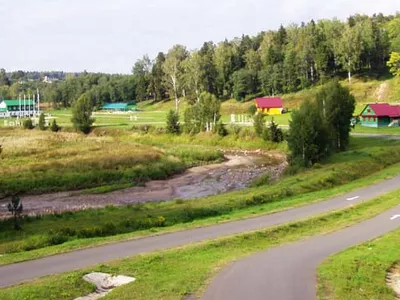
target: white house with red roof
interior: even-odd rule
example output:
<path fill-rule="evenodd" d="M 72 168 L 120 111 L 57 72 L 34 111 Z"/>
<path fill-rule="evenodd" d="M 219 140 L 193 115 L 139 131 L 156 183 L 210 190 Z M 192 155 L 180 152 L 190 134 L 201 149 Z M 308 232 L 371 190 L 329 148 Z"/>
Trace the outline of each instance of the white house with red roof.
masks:
<path fill-rule="evenodd" d="M 263 98 L 256 98 L 255 102 L 258 112 L 259 112 L 270 115 L 279 115 L 283 113 L 283 102 L 281 98 L 279 97 L 265 97 Z"/>
<path fill-rule="evenodd" d="M 360 114 L 360 122 L 362 126 L 371 127 L 378 127 L 397 126 L 399 125 L 400 115 L 400 105 L 393 105 L 386 103 L 376 103 L 374 104 L 367 104 Z"/>

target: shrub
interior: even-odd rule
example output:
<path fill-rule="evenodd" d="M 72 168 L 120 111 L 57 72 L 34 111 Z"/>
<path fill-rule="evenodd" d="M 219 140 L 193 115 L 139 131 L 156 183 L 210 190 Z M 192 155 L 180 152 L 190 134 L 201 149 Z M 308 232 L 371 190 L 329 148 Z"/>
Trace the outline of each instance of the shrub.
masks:
<path fill-rule="evenodd" d="M 274 119 L 273 118 L 268 129 L 269 131 L 269 140 L 273 141 L 271 142 L 279 143 L 283 141 L 284 137 L 283 133 L 282 131 L 274 121 Z"/>
<path fill-rule="evenodd" d="M 157 217 L 157 221 L 156 223 L 158 227 L 164 227 L 166 222 L 166 221 L 165 217 L 161 216 L 159 216 Z"/>
<path fill-rule="evenodd" d="M 253 129 L 252 131 L 251 128 L 243 127 L 239 134 L 239 138 L 243 139 L 243 138 L 248 140 L 252 140 L 257 137 L 256 136 L 256 135 Z"/>
<path fill-rule="evenodd" d="M 60 128 L 56 122 L 56 121 L 54 118 L 52 124 L 51 122 L 50 130 L 53 132 L 57 132 L 61 129 Z"/>
<path fill-rule="evenodd" d="M 256 114 L 257 110 L 257 108 L 255 104 L 251 104 L 253 105 L 250 105 L 248 109 L 248 113 L 252 116 L 254 116 Z"/>
<path fill-rule="evenodd" d="M 264 116 L 262 113 L 258 113 L 258 114 L 254 116 L 254 125 L 253 123 L 254 129 L 258 137 L 262 137 L 265 127 L 265 123 Z"/>
<path fill-rule="evenodd" d="M 43 131 L 46 130 L 45 117 L 44 113 L 41 113 L 39 119 L 38 125 L 39 129 Z"/>
<path fill-rule="evenodd" d="M 263 175 L 253 180 L 253 181 L 250 185 L 250 187 L 257 187 L 267 185 L 270 183 L 270 174 L 266 173 L 268 174 L 263 174 Z"/>
<path fill-rule="evenodd" d="M 101 229 L 101 234 L 102 236 L 115 235 L 117 232 L 118 234 L 117 227 L 114 223 L 112 223 L 108 222 L 103 225 Z"/>
<path fill-rule="evenodd" d="M 71 120 L 74 126 L 74 128 L 86 134 L 90 133 L 93 124 L 95 120 L 91 117 L 93 110 L 92 100 L 89 95 L 86 93 L 81 95 L 75 103 L 73 107 L 72 114 L 72 118 Z"/>
<path fill-rule="evenodd" d="M 31 119 L 28 119 L 24 121 L 23 124 L 24 129 L 30 129 L 28 130 L 34 129 L 34 127 L 33 123 Z"/>
<path fill-rule="evenodd" d="M 268 128 L 264 127 L 262 131 L 262 132 L 261 136 L 263 140 L 267 141 L 271 141 L 271 132 Z"/>
<path fill-rule="evenodd" d="M 86 227 L 88 228 L 83 228 L 77 231 L 77 237 L 80 238 L 90 238 L 98 236 L 101 236 L 99 235 L 100 231 L 99 228 L 95 227 Z"/>
<path fill-rule="evenodd" d="M 65 235 L 60 232 L 49 236 L 48 239 L 48 244 L 51 245 L 57 245 L 65 243 L 67 240 L 68 242 L 68 236 Z"/>
<path fill-rule="evenodd" d="M 179 134 L 181 130 L 180 129 L 179 118 L 179 114 L 173 110 L 170 110 L 167 115 L 166 130 L 167 133 L 174 134 Z"/>
<path fill-rule="evenodd" d="M 151 132 L 155 130 L 154 129 L 153 126 L 146 124 L 142 125 L 135 126 L 137 125 L 132 126 L 131 130 L 141 133 L 145 133 L 146 134 Z"/>
<path fill-rule="evenodd" d="M 236 125 L 232 125 L 231 128 L 232 131 L 235 136 L 239 136 L 239 132 L 240 133 L 242 128 L 241 127 Z"/>
<path fill-rule="evenodd" d="M 224 137 L 228 135 L 228 131 L 227 130 L 222 122 L 218 122 L 216 126 L 216 131 L 219 136 Z"/>

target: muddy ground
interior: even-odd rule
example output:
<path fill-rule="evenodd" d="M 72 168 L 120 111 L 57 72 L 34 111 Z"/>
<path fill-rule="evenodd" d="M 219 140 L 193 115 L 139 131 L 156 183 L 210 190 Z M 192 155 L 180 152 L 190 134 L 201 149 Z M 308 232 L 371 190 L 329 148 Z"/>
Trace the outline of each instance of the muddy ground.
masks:
<path fill-rule="evenodd" d="M 24 214 L 32 215 L 66 211 L 71 211 L 92 208 L 100 208 L 109 205 L 121 205 L 177 199 L 193 199 L 245 188 L 256 178 L 266 173 L 270 174 L 271 180 L 277 180 L 282 174 L 287 164 L 284 156 L 279 153 L 263 153 L 259 151 L 247 152 L 225 152 L 226 161 L 222 163 L 191 168 L 184 173 L 165 180 L 151 181 L 140 187 L 134 187 L 103 194 L 82 194 L 78 191 L 71 191 L 37 195 L 28 195 L 21 197 L 24 205 Z M 0 218 L 9 216 L 6 206 L 8 201 L 3 199 L 0 203 Z"/>

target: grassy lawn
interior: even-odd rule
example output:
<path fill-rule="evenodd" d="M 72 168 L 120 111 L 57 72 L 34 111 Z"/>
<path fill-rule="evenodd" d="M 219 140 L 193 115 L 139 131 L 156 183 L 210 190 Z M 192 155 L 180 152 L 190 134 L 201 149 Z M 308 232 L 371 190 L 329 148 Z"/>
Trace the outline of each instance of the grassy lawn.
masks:
<path fill-rule="evenodd" d="M 341 229 L 374 216 L 398 204 L 398 191 L 392 193 L 347 209 L 297 222 L 260 231 L 242 234 L 174 249 L 141 255 L 96 266 L 88 269 L 46 277 L 12 287 L 0 290 L 0 299 L 70 299 L 79 295 L 85 295 L 93 289 L 89 284 L 84 284 L 81 278 L 83 274 L 93 271 L 97 271 L 115 274 L 121 274 L 138 278 L 135 282 L 116 289 L 103 299 L 180 299 L 186 295 L 195 294 L 200 296 L 211 279 L 218 271 L 231 262 L 256 252 L 265 250 L 277 245 L 294 241 L 317 234 L 324 234 Z"/>
<path fill-rule="evenodd" d="M 21 232 L 15 232 L 10 221 L 0 221 L 1 232 L 0 237 L 0 263 L 7 263 L 29 259 L 97 244 L 170 230 L 177 230 L 185 228 L 214 224 L 218 222 L 269 213 L 317 201 L 355 189 L 395 175 L 399 173 L 400 149 L 400 142 L 384 140 L 354 139 L 350 151 L 335 155 L 323 165 L 316 165 L 313 169 L 302 171 L 295 175 L 285 177 L 276 183 L 208 197 L 186 202 L 181 200 L 121 207 L 108 207 L 101 209 L 26 218 Z"/>
<path fill-rule="evenodd" d="M 86 136 L 75 133 L 62 132 L 54 133 L 48 131 L 44 132 L 37 130 L 12 130 L 0 129 L 1 139 L 3 147 L 0 174 L 0 194 L 21 193 L 27 192 L 32 193 L 90 188 L 108 185 L 126 184 L 135 185 L 140 184 L 151 179 L 164 179 L 174 174 L 180 173 L 190 166 L 220 161 L 223 159 L 223 154 L 215 150 L 205 149 L 200 147 L 195 149 L 184 148 L 174 149 L 170 146 L 168 151 L 158 147 L 148 146 L 130 141 L 122 141 L 119 134 L 103 134 L 99 132 Z"/>
<path fill-rule="evenodd" d="M 137 111 L 139 112 L 125 113 L 117 113 L 95 112 L 93 116 L 95 119 L 94 127 L 105 127 L 123 129 L 129 129 L 136 125 L 146 124 L 159 125 L 164 125 L 166 118 L 167 111 Z M 69 109 L 63 109 L 59 110 L 50 110 L 45 113 L 50 113 L 52 117 L 56 118 L 58 124 L 62 127 L 72 127 L 71 119 L 72 117 L 72 111 Z"/>
<path fill-rule="evenodd" d="M 365 127 L 358 125 L 352 131 L 352 132 L 357 133 L 373 134 L 390 135 L 400 135 L 400 127 L 391 127 L 373 128 Z"/>
<path fill-rule="evenodd" d="M 374 240 L 344 251 L 329 258 L 318 269 L 319 287 L 318 291 L 320 299 L 351 299 L 353 300 L 376 299 L 382 300 L 395 298 L 393 289 L 386 285 L 386 278 L 387 272 L 394 263 L 400 260 L 399 244 L 400 238 L 400 229 Z"/>

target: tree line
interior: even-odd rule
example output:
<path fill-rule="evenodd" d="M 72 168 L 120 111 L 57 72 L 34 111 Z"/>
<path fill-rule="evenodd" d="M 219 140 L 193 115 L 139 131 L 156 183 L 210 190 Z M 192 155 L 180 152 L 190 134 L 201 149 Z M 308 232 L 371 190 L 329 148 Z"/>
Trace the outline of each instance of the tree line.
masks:
<path fill-rule="evenodd" d="M 280 26 L 279 30 L 262 32 L 252 37 L 245 35 L 230 41 L 226 40 L 219 43 L 207 42 L 198 50 L 190 51 L 183 45 L 175 45 L 166 54 L 161 51 L 153 61 L 147 55 L 136 62 L 133 68 L 133 74 L 136 79 L 137 100 L 143 100 L 151 97 L 159 101 L 169 97 L 175 99 L 177 107 L 182 96 L 194 102 L 198 102 L 201 93 L 205 91 L 221 99 L 234 97 L 238 100 L 249 99 L 258 95 L 272 95 L 297 91 L 315 84 L 323 83 L 334 77 L 347 78 L 350 82 L 354 74 L 361 73 L 372 76 L 378 76 L 388 71 L 387 65 L 391 52 L 397 51 L 397 41 L 400 37 L 399 26 L 400 15 L 394 16 L 386 16 L 380 14 L 369 17 L 365 15 L 353 15 L 344 22 L 337 19 L 313 21 L 299 25 Z"/>
<path fill-rule="evenodd" d="M 242 35 L 242 37 L 215 43 L 211 41 L 205 42 L 200 49 L 190 51 L 183 45 L 175 45 L 166 53 L 161 52 L 152 60 L 147 54 L 133 64 L 132 75 L 120 75 L 98 74 L 84 72 L 79 74 L 60 74 L 65 79 L 41 86 L 45 100 L 59 106 L 70 107 L 84 92 L 89 95 L 94 106 L 99 106 L 106 102 L 155 100 L 174 99 L 178 110 L 180 99 L 185 98 L 194 103 L 198 102 L 203 91 L 214 95 L 219 99 L 234 98 L 238 100 L 245 100 L 260 95 L 265 96 L 293 92 L 318 84 L 324 83 L 333 78 L 347 78 L 351 81 L 354 74 L 365 74 L 371 76 L 378 76 L 388 71 L 388 66 L 395 75 L 398 70 L 400 46 L 400 16 L 377 14 L 370 16 L 356 14 L 343 21 L 336 19 L 311 20 L 307 23 L 291 24 L 285 27 L 281 25 L 278 30 L 263 31 L 254 36 Z M 11 96 L 15 96 L 27 87 L 18 84 L 15 78 L 24 74 L 14 74 L 14 79 L 7 79 L 7 72 L 0 72 L 0 97 L 8 92 Z"/>

